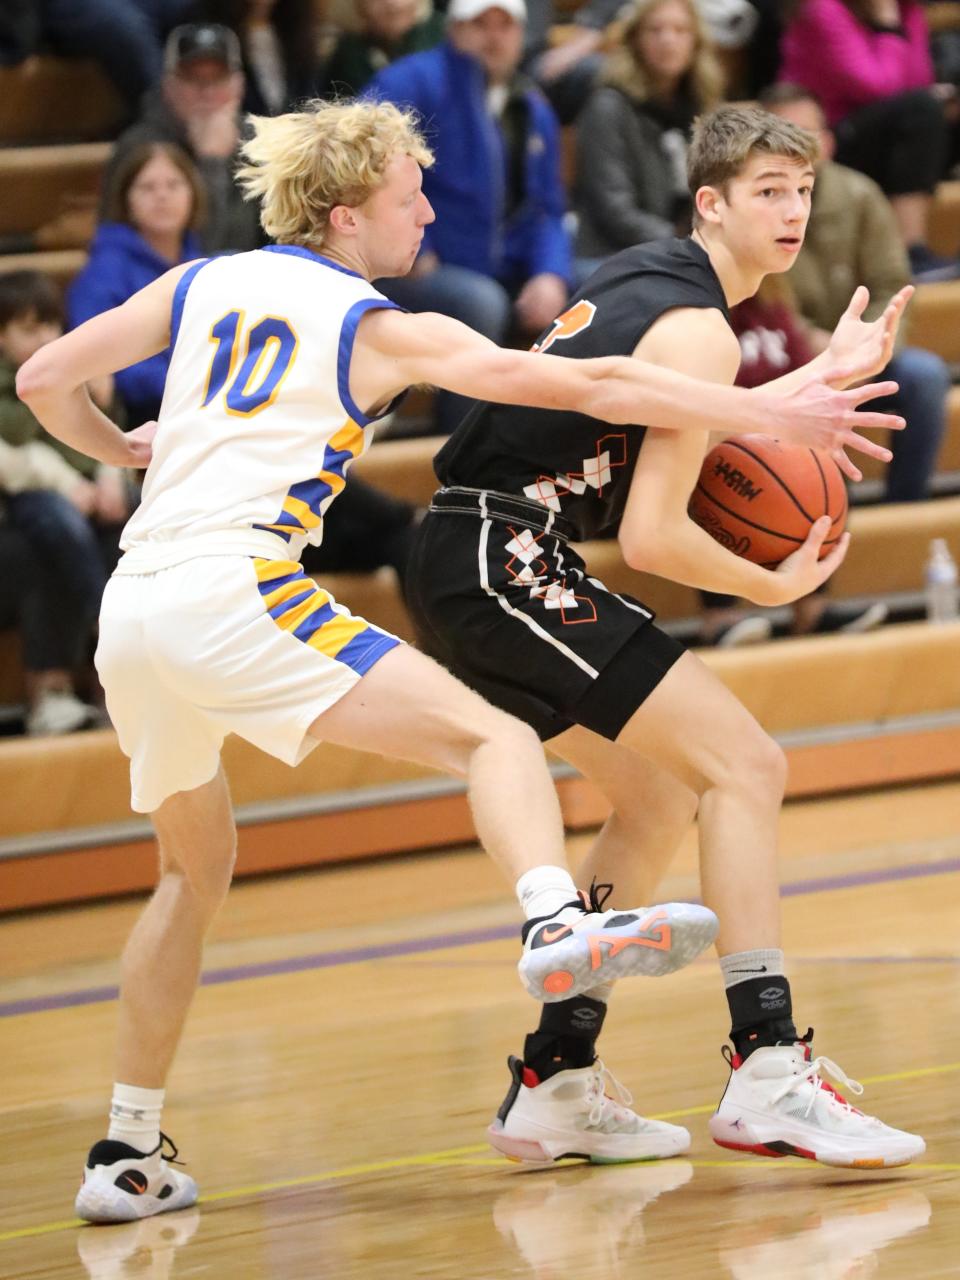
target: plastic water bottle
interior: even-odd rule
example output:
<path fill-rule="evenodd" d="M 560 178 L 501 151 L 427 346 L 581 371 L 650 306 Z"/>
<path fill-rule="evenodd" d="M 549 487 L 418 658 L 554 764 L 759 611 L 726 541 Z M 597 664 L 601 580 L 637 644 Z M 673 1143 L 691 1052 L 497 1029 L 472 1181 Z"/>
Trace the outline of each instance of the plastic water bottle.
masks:
<path fill-rule="evenodd" d="M 958 567 L 951 554 L 946 539 L 936 538 L 931 541 L 925 572 L 925 590 L 926 612 L 928 621 L 936 623 L 952 622 L 960 617 L 960 590 L 958 586 Z"/>

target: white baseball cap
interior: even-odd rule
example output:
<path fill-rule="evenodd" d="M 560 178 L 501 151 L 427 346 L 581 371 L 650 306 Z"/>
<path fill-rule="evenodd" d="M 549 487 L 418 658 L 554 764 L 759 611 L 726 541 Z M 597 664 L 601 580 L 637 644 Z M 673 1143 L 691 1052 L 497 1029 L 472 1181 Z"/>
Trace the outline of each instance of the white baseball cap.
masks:
<path fill-rule="evenodd" d="M 500 8 L 521 24 L 526 22 L 527 14 L 525 0 L 450 0 L 447 10 L 447 21 L 470 21 L 492 8 Z"/>

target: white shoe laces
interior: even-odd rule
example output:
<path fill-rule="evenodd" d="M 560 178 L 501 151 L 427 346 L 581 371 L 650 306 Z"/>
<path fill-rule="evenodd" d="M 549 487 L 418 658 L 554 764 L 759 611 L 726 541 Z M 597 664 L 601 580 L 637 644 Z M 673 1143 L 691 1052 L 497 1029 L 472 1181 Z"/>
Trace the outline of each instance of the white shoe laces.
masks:
<path fill-rule="evenodd" d="M 588 1117 L 588 1125 L 597 1125 L 602 1122 L 604 1109 L 611 1104 L 618 1104 L 624 1108 L 629 1109 L 633 1101 L 632 1095 L 617 1079 L 601 1060 L 597 1059 L 593 1066 L 593 1072 L 587 1098 L 593 1102 Z M 606 1094 L 606 1087 L 609 1086 L 614 1096 L 611 1100 Z"/>
<path fill-rule="evenodd" d="M 803 1113 L 803 1118 L 807 1119 L 814 1107 L 819 1096 L 824 1093 L 831 1105 L 840 1107 L 849 1113 L 858 1112 L 851 1104 L 840 1098 L 837 1094 L 820 1076 L 821 1067 L 832 1077 L 842 1084 L 843 1088 L 856 1096 L 862 1095 L 864 1091 L 863 1085 L 848 1076 L 835 1062 L 824 1056 L 817 1056 L 806 1067 L 799 1079 L 795 1077 L 774 1093 L 772 1100 L 774 1104 L 795 1090 L 802 1081 L 811 1086 L 809 1099 Z"/>

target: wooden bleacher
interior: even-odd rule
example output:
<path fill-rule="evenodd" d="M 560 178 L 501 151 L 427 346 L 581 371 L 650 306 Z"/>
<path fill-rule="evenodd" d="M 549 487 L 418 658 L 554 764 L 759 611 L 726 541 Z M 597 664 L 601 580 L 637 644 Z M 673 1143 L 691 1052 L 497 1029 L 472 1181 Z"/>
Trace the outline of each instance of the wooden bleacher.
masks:
<path fill-rule="evenodd" d="M 0 147 L 37 143 L 83 142 L 115 137 L 123 123 L 124 115 L 121 100 L 111 84 L 92 61 L 39 56 L 20 66 L 0 67 Z"/>
<path fill-rule="evenodd" d="M 110 143 L 80 143 L 68 145 L 0 149 L 0 181 L 4 194 L 0 207 L 0 242 L 35 236 L 43 229 L 56 241 L 46 247 L 62 249 L 82 248 L 88 242 L 93 229 L 101 178 L 111 151 Z"/>
<path fill-rule="evenodd" d="M 87 259 L 87 252 L 83 249 L 70 249 L 54 250 L 0 255 L 0 274 L 24 270 L 40 271 L 50 276 L 63 291 L 83 267 Z"/>
<path fill-rule="evenodd" d="M 797 796 L 960 774 L 960 623 L 949 625 L 906 624 L 863 636 L 813 639 L 703 655 L 705 661 L 770 730 L 786 736 L 791 772 L 789 794 Z M 241 825 L 239 875 L 455 843 L 473 838 L 463 787 L 417 766 L 320 745 L 295 772 L 237 739 L 228 739 L 224 759 Z M 0 911 L 144 889 L 154 883 L 156 854 L 146 824 L 130 820 L 127 804 L 127 765 L 110 730 L 46 740 L 13 740 L 0 746 L 0 830 L 9 836 L 0 840 Z M 566 819 L 570 826 L 593 825 L 604 817 L 603 800 L 579 778 L 562 776 L 559 786 Z"/>

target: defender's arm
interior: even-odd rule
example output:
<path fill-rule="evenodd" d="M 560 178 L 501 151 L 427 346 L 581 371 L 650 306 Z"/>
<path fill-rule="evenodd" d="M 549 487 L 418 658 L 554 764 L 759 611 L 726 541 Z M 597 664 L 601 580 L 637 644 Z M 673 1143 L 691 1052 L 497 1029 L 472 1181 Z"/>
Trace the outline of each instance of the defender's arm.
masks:
<path fill-rule="evenodd" d="M 152 356 L 169 345 L 171 311 L 176 284 L 191 264 L 184 264 L 163 275 L 118 307 L 97 316 L 37 352 L 18 370 L 16 391 L 49 433 L 84 453 L 111 465 L 145 467 L 150 457 L 148 434 L 124 433 L 95 406 L 86 390 L 86 383 Z"/>
<path fill-rule="evenodd" d="M 854 414 L 856 405 L 893 389 L 893 384 L 842 392 L 831 390 L 822 380 L 810 379 L 785 394 L 727 386 L 713 387 L 708 392 L 692 377 L 626 356 L 576 361 L 543 353 L 503 350 L 459 322 L 436 314 L 411 315 L 391 309 L 368 311 L 359 326 L 350 375 L 351 395 L 361 407 L 383 406 L 408 386 L 425 383 L 480 400 L 578 411 L 616 424 L 653 423 L 670 430 L 721 431 L 754 432 L 823 448 L 854 447 L 886 459 L 890 452 L 854 434 L 864 426 L 893 426 L 902 420 L 879 414 Z"/>

